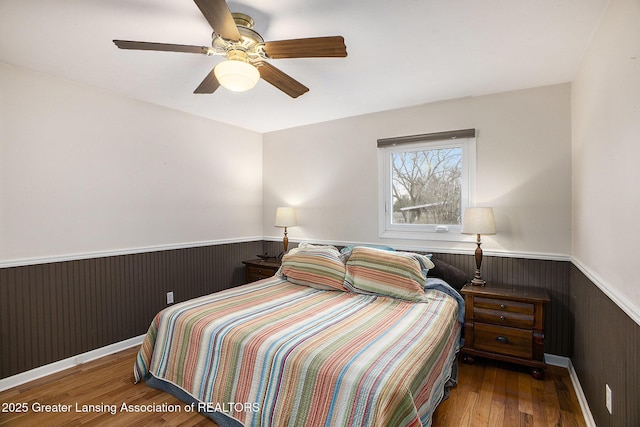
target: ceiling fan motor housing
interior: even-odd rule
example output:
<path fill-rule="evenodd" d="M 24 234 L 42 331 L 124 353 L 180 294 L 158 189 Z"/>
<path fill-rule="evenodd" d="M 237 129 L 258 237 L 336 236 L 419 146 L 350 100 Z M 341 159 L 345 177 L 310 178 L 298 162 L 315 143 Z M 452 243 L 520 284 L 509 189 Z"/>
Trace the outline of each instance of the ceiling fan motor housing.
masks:
<path fill-rule="evenodd" d="M 217 54 L 228 57 L 228 59 L 243 60 L 250 63 L 268 58 L 263 48 L 264 40 L 261 35 L 252 29 L 254 21 L 250 16 L 240 13 L 233 13 L 232 15 L 236 24 L 241 37 L 239 41 L 226 39 L 214 31 L 212 35 L 212 46 Z M 245 52 L 244 58 L 237 52 Z"/>

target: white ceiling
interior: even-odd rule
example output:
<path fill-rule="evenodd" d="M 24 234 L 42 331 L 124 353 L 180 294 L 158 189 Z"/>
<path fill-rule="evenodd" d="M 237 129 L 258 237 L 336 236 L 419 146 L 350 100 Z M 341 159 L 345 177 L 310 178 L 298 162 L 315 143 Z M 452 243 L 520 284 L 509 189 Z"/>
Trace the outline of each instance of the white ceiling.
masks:
<path fill-rule="evenodd" d="M 156 104 L 260 132 L 265 132 L 345 117 L 421 104 L 439 100 L 493 93 L 571 81 L 589 41 L 610 0 L 274 0 L 268 1 L 252 0 L 228 1 L 231 11 L 247 13 L 256 21 L 255 28 L 267 41 L 293 38 L 344 35 L 348 58 L 279 59 L 270 62 L 311 89 L 295 100 L 263 81 L 247 93 L 234 93 L 221 88 L 211 95 L 194 95 L 193 91 L 221 57 L 182 53 L 120 50 L 111 41 L 117 39 L 196 45 L 210 45 L 212 29 L 192 0 L 0 0 L 0 61 L 69 80 L 83 83 Z"/>

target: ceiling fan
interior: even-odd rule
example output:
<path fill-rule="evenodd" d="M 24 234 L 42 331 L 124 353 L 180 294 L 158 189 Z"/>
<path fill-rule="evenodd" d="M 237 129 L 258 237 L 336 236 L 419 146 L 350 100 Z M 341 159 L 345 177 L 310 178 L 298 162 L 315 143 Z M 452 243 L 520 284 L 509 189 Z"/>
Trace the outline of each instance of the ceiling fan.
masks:
<path fill-rule="evenodd" d="M 326 57 L 347 57 L 346 47 L 343 36 L 318 37 L 265 42 L 261 35 L 253 30 L 254 21 L 250 16 L 240 13 L 231 13 L 225 0 L 193 0 L 213 29 L 212 47 L 122 40 L 113 40 L 117 47 L 124 49 L 178 52 L 224 56 L 226 60 L 217 64 L 193 92 L 197 94 L 211 94 L 221 85 L 233 91 L 243 91 L 251 89 L 261 78 L 295 99 L 310 89 L 266 61 L 268 59 Z"/>

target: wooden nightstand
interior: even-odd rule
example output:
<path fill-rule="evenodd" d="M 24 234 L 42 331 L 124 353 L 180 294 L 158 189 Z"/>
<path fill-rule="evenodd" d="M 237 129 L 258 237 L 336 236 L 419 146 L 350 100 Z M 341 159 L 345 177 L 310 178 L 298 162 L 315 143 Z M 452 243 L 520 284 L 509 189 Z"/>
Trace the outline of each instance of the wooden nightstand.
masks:
<path fill-rule="evenodd" d="M 246 283 L 252 282 L 273 276 L 281 266 L 281 262 L 280 259 L 274 258 L 270 258 L 265 260 L 261 259 L 248 260 L 242 262 L 246 265 L 245 272 L 245 277 Z"/>
<path fill-rule="evenodd" d="M 532 376 L 536 379 L 544 379 L 546 366 L 544 360 L 544 304 L 550 301 L 548 294 L 544 289 L 519 288 L 511 286 L 487 284 L 486 286 L 473 286 L 467 283 L 461 291 L 465 298 L 465 314 L 463 360 L 469 363 L 474 363 L 474 355 L 532 367 Z"/>

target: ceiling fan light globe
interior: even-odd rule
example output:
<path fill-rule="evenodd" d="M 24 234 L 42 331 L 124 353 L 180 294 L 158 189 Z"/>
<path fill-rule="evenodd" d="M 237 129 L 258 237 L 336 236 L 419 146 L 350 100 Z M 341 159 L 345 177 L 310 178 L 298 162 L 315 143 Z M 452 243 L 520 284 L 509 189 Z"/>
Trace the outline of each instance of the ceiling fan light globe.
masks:
<path fill-rule="evenodd" d="M 220 84 L 222 86 L 234 92 L 243 92 L 251 89 L 256 85 L 260 78 L 260 73 L 254 66 L 247 62 L 236 60 L 227 60 L 215 66 L 214 73 Z"/>

